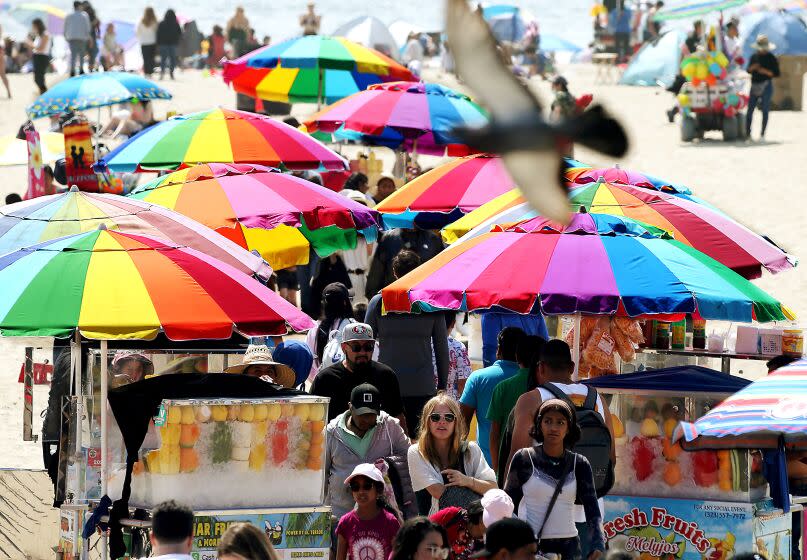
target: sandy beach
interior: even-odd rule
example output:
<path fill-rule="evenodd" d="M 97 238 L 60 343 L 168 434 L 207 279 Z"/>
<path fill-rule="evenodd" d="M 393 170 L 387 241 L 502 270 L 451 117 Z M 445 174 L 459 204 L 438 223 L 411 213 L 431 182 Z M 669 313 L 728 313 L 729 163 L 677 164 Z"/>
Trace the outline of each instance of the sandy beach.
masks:
<path fill-rule="evenodd" d="M 767 235 L 796 257 L 807 254 L 807 241 L 800 205 L 806 187 L 800 181 L 806 142 L 800 131 L 807 130 L 807 112 L 775 112 L 771 115 L 766 142 L 723 143 L 717 133 L 710 133 L 704 141 L 687 145 L 680 141 L 678 127 L 668 123 L 664 111 L 671 105 L 672 95 L 659 89 L 631 87 L 595 83 L 596 71 L 589 64 L 560 67 L 575 95 L 588 92 L 621 118 L 630 132 L 631 149 L 620 165 L 690 186 L 693 192 L 757 232 Z M 7 374 L 0 378 L 0 389 L 4 395 L 0 408 L 0 467 L 41 468 L 40 443 L 22 441 L 23 394 L 17 378 L 24 354 L 25 341 L 0 340 L 0 363 Z M 156 117 L 162 119 L 169 110 L 186 113 L 217 106 L 235 106 L 235 95 L 218 77 L 199 71 L 178 72 L 176 81 L 162 82 L 175 95 L 171 102 L 157 102 Z M 807 293 L 802 270 L 797 268 L 774 276 L 768 275 L 757 281 L 760 286 L 783 301 L 803 317 L 807 312 Z M 11 100 L 0 99 L 0 134 L 13 134 L 25 118 L 24 107 L 34 99 L 32 75 L 9 75 L 15 98 Z M 25 192 L 25 168 L 1 168 L 0 196 L 12 192 Z M 34 433 L 39 432 L 40 414 L 47 401 L 47 386 L 37 386 L 34 395 Z M 425 79 L 461 88 L 453 77 L 431 68 Z M 615 164 L 578 148 L 575 154 L 581 161 L 609 166 Z M 535 79 L 532 84 L 545 100 L 549 98 L 549 83 Z M 309 105 L 296 105 L 294 115 L 302 118 L 316 108 Z M 377 150 L 391 167 L 392 153 L 386 150 Z M 46 348 L 37 354 L 38 362 L 51 354 Z M 62 77 L 47 75 L 48 83 L 52 84 Z M 421 162 L 431 166 L 440 160 Z M 44 128 L 45 120 L 36 123 Z M 755 125 L 754 137 L 759 136 Z"/>

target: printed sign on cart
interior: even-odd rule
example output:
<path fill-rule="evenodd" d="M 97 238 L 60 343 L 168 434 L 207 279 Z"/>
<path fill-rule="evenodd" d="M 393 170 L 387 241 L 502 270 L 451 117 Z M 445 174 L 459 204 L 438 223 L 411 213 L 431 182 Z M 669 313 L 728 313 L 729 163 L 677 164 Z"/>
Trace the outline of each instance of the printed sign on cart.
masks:
<path fill-rule="evenodd" d="M 192 553 L 193 560 L 215 560 L 217 556 L 216 552 L 220 539 L 229 526 L 235 523 L 248 522 L 263 530 L 282 560 L 327 560 L 331 543 L 330 532 L 330 511 L 309 511 L 289 513 L 264 513 L 227 514 L 212 516 L 196 516 L 194 522 L 194 543 Z"/>
<path fill-rule="evenodd" d="M 766 558 L 783 560 L 789 557 L 790 546 L 789 529 L 789 516 L 781 515 L 764 521 L 754 516 L 754 505 L 749 503 L 717 502 L 639 497 L 607 496 L 605 500 L 604 533 L 611 550 L 624 550 L 645 559 L 659 558 L 663 560 L 726 560 L 740 553 L 767 551 Z"/>

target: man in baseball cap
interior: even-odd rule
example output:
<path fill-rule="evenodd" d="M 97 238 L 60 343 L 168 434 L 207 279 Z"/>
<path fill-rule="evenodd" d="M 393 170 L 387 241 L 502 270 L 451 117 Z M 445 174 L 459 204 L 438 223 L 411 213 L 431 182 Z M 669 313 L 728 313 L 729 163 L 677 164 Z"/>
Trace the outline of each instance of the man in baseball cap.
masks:
<path fill-rule="evenodd" d="M 368 383 L 364 383 L 354 388 L 351 393 L 350 402 L 350 409 L 354 415 L 378 415 L 381 410 L 381 395 L 376 387 Z"/>
<path fill-rule="evenodd" d="M 471 559 L 480 558 L 487 558 L 493 560 L 534 560 L 537 550 L 537 543 L 531 526 L 523 520 L 516 518 L 506 518 L 492 524 L 487 530 L 484 549 L 470 556 Z"/>

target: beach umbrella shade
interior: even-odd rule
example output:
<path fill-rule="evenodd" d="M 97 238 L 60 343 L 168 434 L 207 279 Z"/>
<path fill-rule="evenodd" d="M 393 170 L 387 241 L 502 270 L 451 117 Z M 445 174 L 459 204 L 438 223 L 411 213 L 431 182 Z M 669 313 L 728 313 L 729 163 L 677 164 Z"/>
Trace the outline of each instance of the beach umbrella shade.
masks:
<path fill-rule="evenodd" d="M 496 197 L 513 189 L 513 182 L 506 170 L 499 157 L 481 154 L 457 159 L 442 165 L 416 178 L 408 183 L 378 204 L 376 208 L 382 215 L 386 228 L 410 228 L 416 226 L 425 229 L 438 229 L 452 222 Z"/>
<path fill-rule="evenodd" d="M 20 3 L 10 9 L 9 15 L 17 21 L 29 27 L 32 21 L 37 18 L 41 19 L 44 23 L 51 36 L 63 34 L 64 20 L 67 14 L 62 10 L 52 5 L 41 3 Z"/>
<path fill-rule="evenodd" d="M 343 37 L 355 43 L 371 48 L 397 60 L 399 56 L 399 50 L 400 46 L 391 33 L 388 27 L 380 20 L 373 16 L 359 16 L 338 27 L 331 35 L 335 37 Z"/>
<path fill-rule="evenodd" d="M 239 93 L 266 100 L 293 103 L 331 103 L 365 89 L 369 85 L 384 82 L 416 79 L 411 72 L 388 56 L 344 38 L 313 35 L 291 39 L 274 45 L 265 46 L 232 61 L 223 61 L 223 80 Z"/>
<path fill-rule="evenodd" d="M 27 141 L 23 139 L 19 139 L 14 135 L 8 135 L 0 137 L 0 166 L 7 166 L 28 165 L 28 150 Z M 61 133 L 51 132 L 46 132 L 40 135 L 41 142 L 42 160 L 48 163 L 53 162 L 60 158 L 64 157 L 64 138 Z"/>
<path fill-rule="evenodd" d="M 721 11 L 740 6 L 748 2 L 748 0 L 691 0 L 682 3 L 678 3 L 674 5 L 666 6 L 656 13 L 653 19 L 656 21 L 664 21 L 678 19 L 692 18 L 717 11 Z"/>
<path fill-rule="evenodd" d="M 529 23 L 537 20 L 530 13 L 515 5 L 497 4 L 483 6 L 482 15 L 488 24 L 494 37 L 499 41 L 516 42 L 522 39 Z"/>
<path fill-rule="evenodd" d="M 432 155 L 466 155 L 472 151 L 455 135 L 454 128 L 478 128 L 488 124 L 488 113 L 466 95 L 438 84 L 418 82 L 398 82 L 386 84 L 378 84 L 331 105 L 316 113 L 304 122 L 309 133 L 322 132 L 332 134 L 334 140 L 347 140 Z"/>
<path fill-rule="evenodd" d="M 276 270 L 308 262 L 310 245 L 322 258 L 336 251 L 355 248 L 359 232 L 370 242 L 374 241 L 381 221 L 378 212 L 317 184 L 261 166 L 224 164 L 205 164 L 178 171 L 141 185 L 130 194 L 130 198 L 162 205 L 202 223 L 246 248 L 258 251 Z"/>
<path fill-rule="evenodd" d="M 0 333 L 5 336 L 32 336 L 71 337 L 77 329 L 83 337 L 93 339 L 152 339 L 162 332 L 171 340 L 227 339 L 235 332 L 248 336 L 277 335 L 311 328 L 314 324 L 309 317 L 256 280 L 215 258 L 190 248 L 168 243 L 152 237 L 101 229 L 60 238 L 8 253 L 0 257 L 0 281 L 4 288 L 0 294 Z"/>
<path fill-rule="evenodd" d="M 125 72 L 104 72 L 78 75 L 59 82 L 37 98 L 26 110 L 31 119 L 57 115 L 70 111 L 81 111 L 137 100 L 144 101 L 173 98 L 170 93 L 153 82 L 141 76 Z"/>
<path fill-rule="evenodd" d="M 466 236 L 472 231 L 478 231 L 482 233 L 487 233 L 493 225 L 500 223 L 514 223 L 523 219 L 537 215 L 534 209 L 526 203 L 526 200 L 518 189 L 514 188 L 500 195 L 442 228 L 440 232 L 445 243 L 451 244 Z"/>
<path fill-rule="evenodd" d="M 181 214 L 157 205 L 112 194 L 82 192 L 73 186 L 68 192 L 44 196 L 0 207 L 0 254 L 54 239 L 95 230 L 102 224 L 108 229 L 131 234 L 141 234 L 163 239 L 164 241 L 188 247 L 209 255 L 244 273 L 268 280 L 272 271 L 264 260 L 205 226 Z"/>
<path fill-rule="evenodd" d="M 548 224 L 537 232 L 497 231 L 487 233 L 467 242 L 454 245 L 382 290 L 383 302 L 387 312 L 402 312 L 439 310 L 480 311 L 492 308 L 520 313 L 567 314 L 618 314 L 633 317 L 650 317 L 661 314 L 698 313 L 702 318 L 742 322 L 783 320 L 793 315 L 781 303 L 717 261 L 676 240 L 655 237 L 647 233 L 632 235 L 626 233 L 602 235 L 588 214 L 573 215 L 568 227 Z"/>
<path fill-rule="evenodd" d="M 681 440 L 681 446 L 688 450 L 707 449 L 778 449 L 782 442 L 789 449 L 807 449 L 807 360 L 802 359 L 759 379 L 732 395 L 693 423 L 681 422 L 674 431 L 673 440 Z"/>
<path fill-rule="evenodd" d="M 248 112 L 218 108 L 187 115 L 173 117 L 142 131 L 109 153 L 96 164 L 96 169 L 124 172 L 175 170 L 203 163 L 237 163 L 282 166 L 288 169 L 347 169 L 347 164 L 343 158 L 313 138 L 291 126 L 268 117 Z"/>

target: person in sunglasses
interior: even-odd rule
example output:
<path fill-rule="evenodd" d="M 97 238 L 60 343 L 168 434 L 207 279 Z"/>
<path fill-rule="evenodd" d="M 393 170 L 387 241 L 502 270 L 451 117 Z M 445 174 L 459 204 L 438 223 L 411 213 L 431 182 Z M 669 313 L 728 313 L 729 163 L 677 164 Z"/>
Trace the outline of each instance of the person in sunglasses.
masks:
<path fill-rule="evenodd" d="M 393 551 L 389 560 L 447 560 L 449 553 L 449 544 L 445 528 L 425 517 L 415 517 L 405 522 L 396 536 L 393 543 Z"/>
<path fill-rule="evenodd" d="M 381 408 L 390 415 L 398 419 L 406 430 L 406 419 L 397 376 L 391 368 L 379 362 L 374 361 L 372 357 L 376 342 L 372 328 L 364 323 L 348 323 L 343 327 L 341 336 L 344 358 L 341 362 L 325 368 L 318 372 L 311 385 L 310 394 L 330 398 L 329 413 L 329 421 L 344 413 L 350 401 L 351 391 L 360 384 L 369 383 L 376 387 L 381 395 Z"/>
<path fill-rule="evenodd" d="M 487 463 L 479 446 L 474 442 L 467 441 L 467 428 L 460 411 L 459 404 L 445 393 L 441 393 L 426 402 L 420 421 L 418 441 L 408 449 L 408 464 L 412 485 L 417 497 L 419 510 L 430 515 L 445 507 L 454 506 L 462 507 L 479 498 L 487 491 L 497 487 L 495 473 Z"/>
<path fill-rule="evenodd" d="M 364 463 L 358 465 L 344 483 L 349 486 L 356 507 L 341 517 L 336 528 L 337 542 L 336 560 L 387 560 L 392 551 L 392 542 L 401 526 L 401 522 L 394 511 L 387 503 L 384 497 L 384 479 L 381 471 L 372 464 Z"/>
<path fill-rule="evenodd" d="M 362 384 L 353 389 L 347 411 L 330 421 L 326 429 L 326 449 L 325 470 L 326 474 L 325 503 L 331 506 L 334 516 L 338 519 L 353 508 L 355 497 L 343 483 L 346 478 L 359 464 L 370 463 L 386 457 L 406 455 L 410 443 L 398 420 L 381 411 L 381 394 L 378 388 L 369 384 Z"/>

